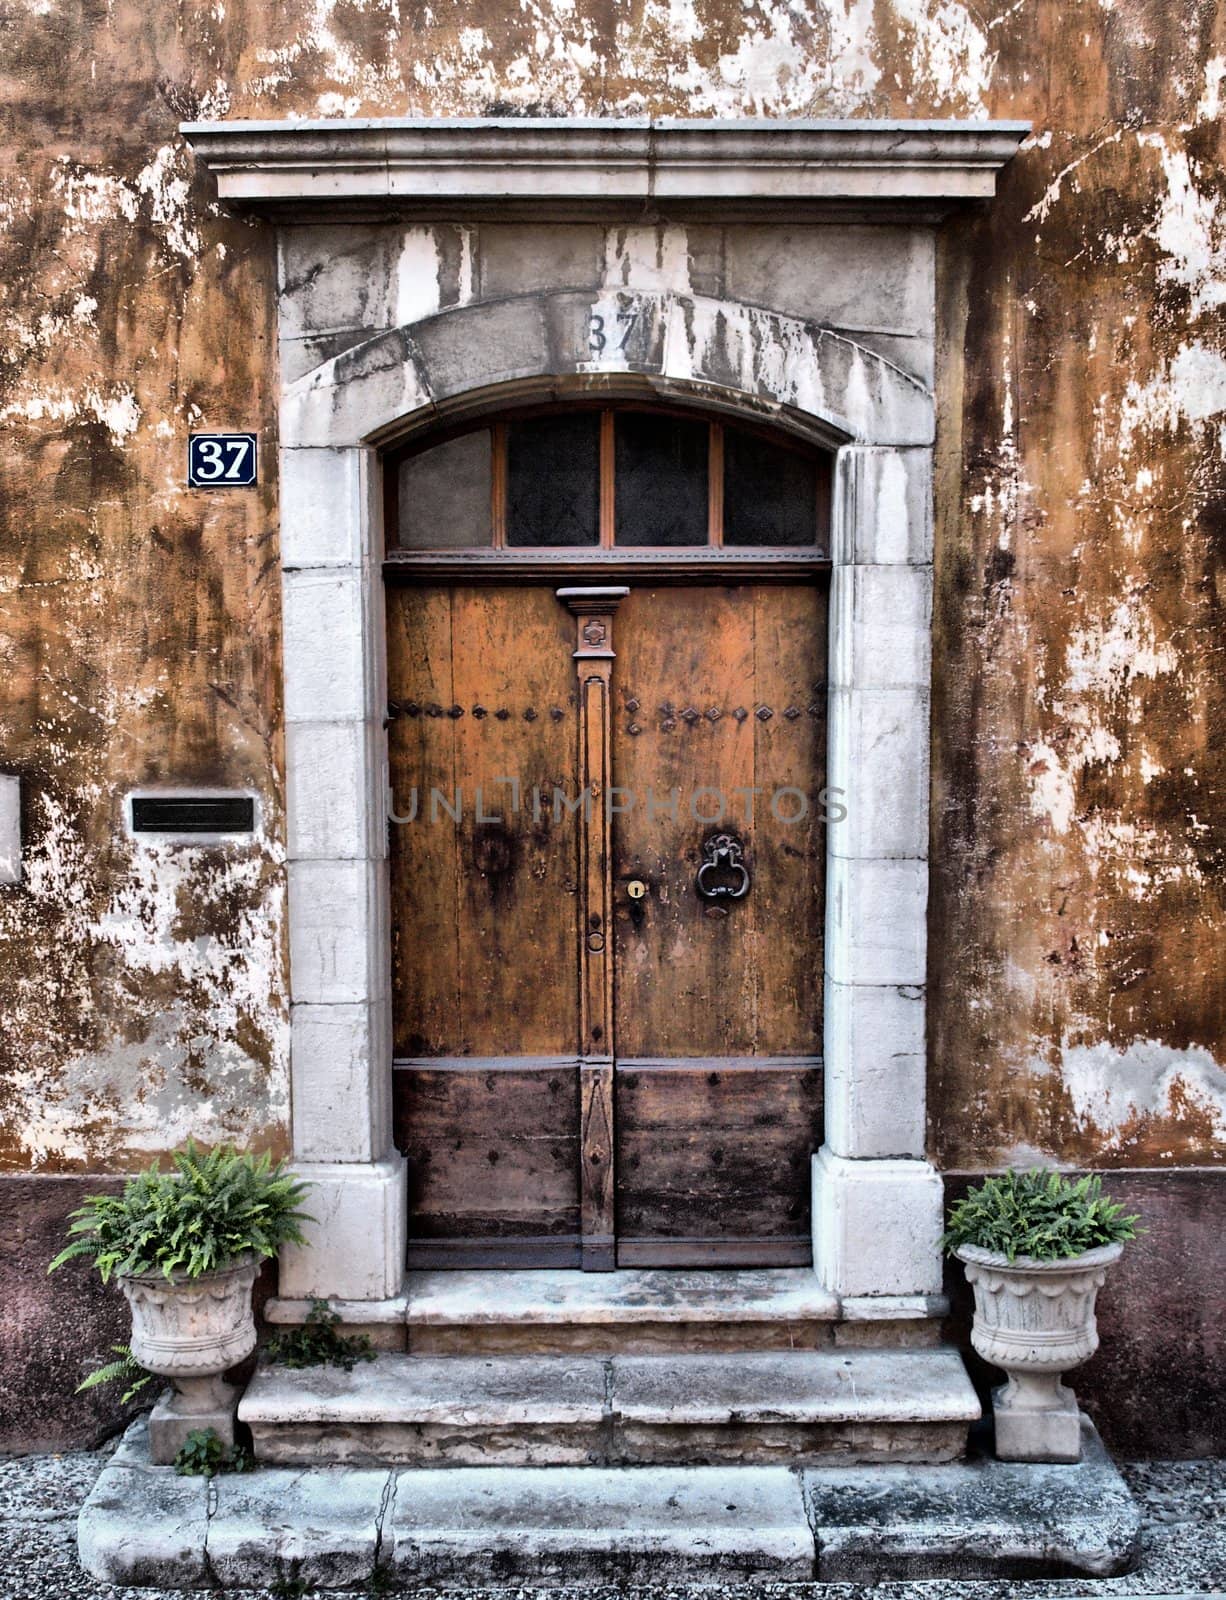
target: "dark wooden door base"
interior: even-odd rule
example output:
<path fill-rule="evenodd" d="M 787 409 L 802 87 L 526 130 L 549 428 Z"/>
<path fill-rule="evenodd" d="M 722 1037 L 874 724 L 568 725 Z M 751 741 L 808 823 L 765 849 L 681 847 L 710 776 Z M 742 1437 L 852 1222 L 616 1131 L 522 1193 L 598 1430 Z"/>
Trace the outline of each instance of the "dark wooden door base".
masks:
<path fill-rule="evenodd" d="M 615 1085 L 618 1264 L 625 1266 L 779 1266 L 803 1264 L 810 1260 L 810 1158 L 822 1139 L 822 1069 L 818 1057 L 786 1057 L 620 1060 Z"/>

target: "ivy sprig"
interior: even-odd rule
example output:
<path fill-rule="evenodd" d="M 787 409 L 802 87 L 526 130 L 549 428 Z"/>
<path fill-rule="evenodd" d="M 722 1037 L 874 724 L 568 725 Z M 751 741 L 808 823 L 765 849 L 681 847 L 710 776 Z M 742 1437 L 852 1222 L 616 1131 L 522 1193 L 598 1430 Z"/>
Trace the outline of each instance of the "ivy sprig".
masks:
<path fill-rule="evenodd" d="M 240 1443 L 227 1447 L 213 1428 L 190 1431 L 174 1460 L 174 1471 L 181 1476 L 202 1476 L 209 1479 L 221 1473 L 247 1473 L 254 1470 L 255 1464 L 250 1451 Z"/>
<path fill-rule="evenodd" d="M 273 1363 L 296 1369 L 329 1364 L 350 1372 L 360 1362 L 371 1362 L 376 1357 L 368 1335 L 344 1335 L 340 1333 L 341 1319 L 326 1299 L 312 1298 L 304 1324 L 278 1332 L 267 1342 L 266 1353 Z"/>

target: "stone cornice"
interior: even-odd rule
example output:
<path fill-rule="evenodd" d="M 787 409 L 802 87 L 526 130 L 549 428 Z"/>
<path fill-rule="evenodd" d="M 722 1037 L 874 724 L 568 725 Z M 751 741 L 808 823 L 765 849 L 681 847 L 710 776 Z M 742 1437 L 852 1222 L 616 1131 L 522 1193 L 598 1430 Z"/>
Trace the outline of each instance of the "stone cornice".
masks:
<path fill-rule="evenodd" d="M 463 215 L 707 214 L 720 216 L 848 209 L 876 216 L 895 210 L 939 215 L 958 204 L 992 197 L 998 170 L 1011 158 L 1030 129 L 1024 122 L 533 119 L 342 119 L 305 121 L 224 121 L 184 124 L 180 130 L 203 164 L 216 175 L 220 200 L 240 210 L 293 216 L 344 213 Z"/>

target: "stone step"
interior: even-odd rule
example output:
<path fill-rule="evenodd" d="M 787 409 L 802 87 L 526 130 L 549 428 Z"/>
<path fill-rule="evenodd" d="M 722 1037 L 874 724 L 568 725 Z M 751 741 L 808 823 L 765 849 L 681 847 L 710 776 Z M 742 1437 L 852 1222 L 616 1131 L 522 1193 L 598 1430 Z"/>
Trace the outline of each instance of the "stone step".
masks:
<path fill-rule="evenodd" d="M 239 1417 L 251 1430 L 258 1460 L 280 1464 L 518 1465 L 796 1463 L 832 1458 L 850 1462 L 932 1462 L 952 1460 L 964 1451 L 969 1424 L 980 1416 L 979 1404 L 957 1351 L 938 1349 L 760 1352 L 691 1355 L 434 1357 L 384 1353 L 353 1369 L 260 1367 L 240 1404 Z"/>
<path fill-rule="evenodd" d="M 150 1465 L 146 1422 L 135 1422 L 81 1509 L 78 1551 L 87 1573 L 107 1584 L 305 1594 L 335 1590 L 371 1594 L 421 1588 L 460 1590 L 610 1584 L 698 1586 L 748 1581 L 790 1583 L 810 1579 L 854 1583 L 945 1577 L 1002 1580 L 1083 1574 L 1100 1578 L 1128 1571 L 1137 1557 L 1138 1509 L 1087 1421 L 1080 1464 L 1040 1467 L 997 1462 L 981 1446 L 958 1465 L 851 1467 L 829 1464 L 791 1472 L 782 1466 L 521 1468 L 500 1466 L 429 1468 L 260 1467 L 252 1473 L 204 1480 Z"/>
<path fill-rule="evenodd" d="M 416 1271 L 407 1273 L 402 1294 L 386 1302 L 332 1302 L 345 1328 L 367 1333 L 379 1349 L 406 1349 L 419 1355 L 546 1354 L 596 1355 L 814 1349 L 834 1345 L 933 1345 L 939 1341 L 939 1321 L 949 1310 L 942 1296 L 920 1296 L 843 1301 L 823 1288 L 810 1268 L 719 1270 L 625 1269 L 604 1273 L 555 1270 L 491 1271 Z M 301 1324 L 311 1308 L 308 1301 L 275 1297 L 265 1308 L 265 1319 L 278 1324 Z"/>

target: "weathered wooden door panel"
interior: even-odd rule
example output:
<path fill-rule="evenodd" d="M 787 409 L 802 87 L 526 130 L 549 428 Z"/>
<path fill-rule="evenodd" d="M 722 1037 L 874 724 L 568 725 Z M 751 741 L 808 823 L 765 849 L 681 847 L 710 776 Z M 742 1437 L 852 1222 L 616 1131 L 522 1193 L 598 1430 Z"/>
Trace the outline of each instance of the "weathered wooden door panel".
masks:
<path fill-rule="evenodd" d="M 678 589 L 636 588 L 622 605 L 615 690 L 614 779 L 634 800 L 615 816 L 614 861 L 617 974 L 616 1182 L 619 1262 L 679 1265 L 805 1260 L 809 1254 L 809 1158 L 821 1140 L 823 842 L 820 799 L 825 765 L 825 596 L 814 585 L 709 585 Z M 749 887 L 741 899 L 705 900 L 696 887 L 706 845 L 721 833 L 731 835 L 742 854 Z M 632 882 L 646 887 L 637 899 L 627 891 Z"/>
<path fill-rule="evenodd" d="M 823 850 L 819 800 L 825 765 L 825 608 L 822 594 L 812 585 L 758 585 L 632 590 L 620 613 L 613 760 L 616 783 L 635 800 L 614 818 L 617 943 L 617 1038 L 621 1057 L 819 1054 L 821 1045 Z M 695 889 L 705 841 L 722 832 L 732 832 L 743 845 L 751 890 L 737 903 L 703 903 Z M 638 902 L 626 897 L 624 885 L 644 881 L 649 892 Z"/>
<path fill-rule="evenodd" d="M 395 1054 L 399 1057 L 573 1054 L 576 1008 L 574 824 L 551 806 L 553 787 L 576 793 L 576 723 L 572 622 L 550 590 L 458 586 L 389 588 L 389 681 L 396 712 L 389 733 L 389 767 L 395 814 L 408 817 L 417 795 L 415 818 L 392 826 L 393 981 L 396 998 Z M 546 798 L 539 808 L 528 802 L 534 786 Z"/>
<path fill-rule="evenodd" d="M 630 593 L 458 584 L 389 588 L 390 747 L 393 799 L 392 858 L 397 1142 L 410 1158 L 412 1263 L 423 1265 L 613 1265 L 613 1224 L 621 1264 L 784 1264 L 808 1259 L 809 1157 L 821 1139 L 822 791 L 825 741 L 825 590 L 811 583 L 705 583 L 631 589 Z M 741 899 L 703 898 L 696 881 L 714 835 L 732 833 L 750 885 Z"/>
<path fill-rule="evenodd" d="M 454 585 L 389 589 L 390 776 L 394 815 L 391 832 L 396 1139 L 410 1159 L 412 1260 L 424 1264 L 577 1265 L 579 1222 L 575 829 L 573 819 L 554 814 L 553 792 L 577 792 L 573 623 L 551 590 Z"/>

